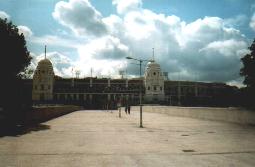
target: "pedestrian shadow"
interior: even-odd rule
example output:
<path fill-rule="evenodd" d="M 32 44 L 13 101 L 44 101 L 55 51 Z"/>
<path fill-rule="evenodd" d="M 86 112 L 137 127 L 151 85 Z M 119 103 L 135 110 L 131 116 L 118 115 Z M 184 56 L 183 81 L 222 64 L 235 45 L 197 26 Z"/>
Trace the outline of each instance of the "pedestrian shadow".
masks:
<path fill-rule="evenodd" d="M 24 125 L 20 126 L 22 125 L 10 126 L 1 126 L 0 129 L 0 138 L 3 137 L 8 136 L 15 137 L 19 137 L 19 136 L 33 132 L 45 130 L 49 130 L 51 126 L 39 123 L 38 124 L 34 124 Z"/>

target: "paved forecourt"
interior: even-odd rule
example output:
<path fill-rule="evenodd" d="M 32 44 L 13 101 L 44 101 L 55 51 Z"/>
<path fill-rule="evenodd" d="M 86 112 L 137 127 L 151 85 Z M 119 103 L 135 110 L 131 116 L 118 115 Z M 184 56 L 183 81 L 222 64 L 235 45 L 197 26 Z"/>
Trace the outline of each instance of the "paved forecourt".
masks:
<path fill-rule="evenodd" d="M 0 167 L 8 166 L 43 167 L 60 167 L 109 166 L 142 166 L 146 167 L 165 166 L 192 166 L 196 167 L 211 166 L 255 166 L 255 127 L 227 123 L 202 120 L 183 117 L 172 117 L 164 114 L 152 113 L 144 113 L 144 128 L 139 128 L 139 112 L 131 110 L 131 115 L 127 115 L 122 112 L 122 118 L 118 118 L 118 112 L 92 111 L 77 111 L 42 124 L 28 133 L 16 137 L 8 136 L 0 137 Z"/>

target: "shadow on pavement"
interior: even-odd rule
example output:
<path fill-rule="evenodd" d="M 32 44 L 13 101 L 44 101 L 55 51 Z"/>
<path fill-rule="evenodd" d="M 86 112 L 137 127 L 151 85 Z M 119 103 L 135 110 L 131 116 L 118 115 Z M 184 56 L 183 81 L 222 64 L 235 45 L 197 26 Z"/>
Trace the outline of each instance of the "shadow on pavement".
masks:
<path fill-rule="evenodd" d="M 51 129 L 50 128 L 50 126 L 48 125 L 37 123 L 39 124 L 34 124 L 24 125 L 20 126 L 22 125 L 9 126 L 3 125 L 0 126 L 0 138 L 3 137 L 7 136 L 18 137 L 25 134 L 30 133 L 34 131 L 38 131 Z"/>

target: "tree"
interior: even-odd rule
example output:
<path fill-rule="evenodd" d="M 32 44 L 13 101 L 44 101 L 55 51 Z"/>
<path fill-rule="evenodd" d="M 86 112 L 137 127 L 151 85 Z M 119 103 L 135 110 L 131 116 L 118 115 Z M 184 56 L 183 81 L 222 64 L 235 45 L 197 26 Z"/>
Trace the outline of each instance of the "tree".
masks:
<path fill-rule="evenodd" d="M 31 79 L 34 72 L 34 70 L 30 68 L 26 68 L 24 71 L 19 74 L 20 75 L 22 79 Z"/>
<path fill-rule="evenodd" d="M 251 53 L 246 54 L 241 60 L 243 64 L 243 66 L 240 71 L 240 75 L 244 77 L 244 81 L 243 82 L 245 86 L 246 84 L 246 88 L 242 89 L 244 100 L 245 105 L 247 105 L 250 107 L 255 107 L 253 100 L 255 96 L 255 39 L 249 48 L 250 52 Z"/>
<path fill-rule="evenodd" d="M 6 18 L 4 20 L 0 18 L 0 44 L 1 42 L 0 49 L 1 53 L 0 70 L 0 75 L 9 78 L 15 78 L 20 77 L 20 73 L 24 71 L 26 67 L 30 64 L 31 58 L 26 46 L 26 42 L 23 34 L 19 34 L 17 26 L 11 23 L 13 22 L 8 22 Z"/>
<path fill-rule="evenodd" d="M 0 74 L 1 78 L 0 85 L 0 108 L 4 109 L 4 114 L 11 117 L 15 117 L 15 114 L 20 113 L 21 107 L 24 106 L 24 99 L 22 98 L 22 94 L 23 86 L 21 78 L 22 78 L 22 72 L 25 72 L 26 68 L 30 64 L 31 58 L 26 46 L 26 42 L 23 34 L 19 34 L 18 27 L 11 22 L 6 19 L 0 19 L 0 56 L 1 60 L 0 61 Z"/>
<path fill-rule="evenodd" d="M 243 64 L 243 68 L 241 68 L 240 72 L 241 76 L 243 76 L 245 77 L 243 83 L 248 87 L 255 87 L 255 39 L 249 48 L 250 52 L 250 53 L 245 55 L 241 60 Z"/>

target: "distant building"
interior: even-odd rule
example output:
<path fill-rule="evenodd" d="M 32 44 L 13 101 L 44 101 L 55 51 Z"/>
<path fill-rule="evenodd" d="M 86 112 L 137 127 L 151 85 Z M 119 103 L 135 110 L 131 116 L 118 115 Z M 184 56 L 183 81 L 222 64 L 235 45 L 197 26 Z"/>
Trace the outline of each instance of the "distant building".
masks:
<path fill-rule="evenodd" d="M 35 104 L 42 103 L 70 104 L 81 105 L 87 108 L 116 108 L 117 101 L 121 100 L 123 105 L 127 102 L 133 105 L 139 105 L 139 90 L 142 85 L 142 93 L 143 103 L 154 103 L 168 105 L 197 106 L 227 106 L 231 103 L 237 88 L 221 83 L 210 83 L 198 82 L 165 80 L 164 75 L 161 70 L 159 65 L 154 61 L 150 61 L 147 65 L 145 73 L 143 78 L 125 79 L 126 78 L 117 79 L 90 77 L 81 79 L 77 78 L 63 78 L 54 76 L 54 73 L 52 63 L 46 58 L 39 62 L 34 74 L 32 82 L 26 81 L 27 85 L 31 84 L 32 90 L 32 99 Z"/>

